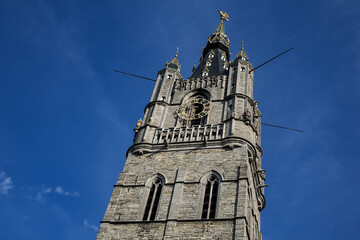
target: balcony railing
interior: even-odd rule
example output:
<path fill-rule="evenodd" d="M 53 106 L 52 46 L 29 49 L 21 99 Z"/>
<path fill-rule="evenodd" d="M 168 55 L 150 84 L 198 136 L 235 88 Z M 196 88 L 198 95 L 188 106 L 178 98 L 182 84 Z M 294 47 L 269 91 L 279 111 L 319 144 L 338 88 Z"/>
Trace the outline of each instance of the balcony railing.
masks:
<path fill-rule="evenodd" d="M 156 130 L 152 143 L 165 143 L 166 140 L 169 143 L 175 143 L 195 141 L 214 140 L 220 139 L 224 138 L 224 124 L 220 124 L 218 125 L 194 126 L 190 127 L 170 128 L 166 129 L 160 128 Z"/>

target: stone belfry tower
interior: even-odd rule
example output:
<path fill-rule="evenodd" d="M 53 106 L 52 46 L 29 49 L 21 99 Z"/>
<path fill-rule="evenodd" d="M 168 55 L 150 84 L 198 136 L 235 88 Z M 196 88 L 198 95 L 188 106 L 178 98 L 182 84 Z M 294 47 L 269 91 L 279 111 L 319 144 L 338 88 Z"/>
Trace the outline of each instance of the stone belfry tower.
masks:
<path fill-rule="evenodd" d="M 184 79 L 180 73 L 180 66 L 178 62 L 178 54 L 159 71 L 150 102 L 146 106 L 143 121 L 139 121 L 135 130 L 134 144 L 129 148 L 125 166 L 117 181 L 97 236 L 97 240 L 130 239 L 222 239 L 261 240 L 260 225 L 260 211 L 265 207 L 264 188 L 264 172 L 261 168 L 262 150 L 260 144 L 261 135 L 260 131 L 261 117 L 257 102 L 253 98 L 253 68 L 247 57 L 243 46 L 233 62 L 229 58 L 229 38 L 225 35 L 224 24 L 229 15 L 220 11 L 221 20 L 215 32 L 211 34 L 201 56 L 199 65 L 195 67 L 190 78 Z"/>

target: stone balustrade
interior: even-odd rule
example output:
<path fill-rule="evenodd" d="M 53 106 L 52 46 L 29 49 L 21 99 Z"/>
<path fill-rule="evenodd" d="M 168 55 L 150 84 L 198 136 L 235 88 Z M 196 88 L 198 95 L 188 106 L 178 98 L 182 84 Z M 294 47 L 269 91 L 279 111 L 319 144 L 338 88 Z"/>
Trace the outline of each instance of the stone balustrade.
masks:
<path fill-rule="evenodd" d="M 216 140 L 224 138 L 224 124 L 217 124 L 219 125 L 214 125 L 196 126 L 188 127 L 170 128 L 166 129 L 160 128 L 155 131 L 154 137 L 152 143 L 158 144 L 161 143 L 165 143 L 166 140 L 169 143 L 175 143 L 186 142 L 197 141 L 212 140 Z"/>

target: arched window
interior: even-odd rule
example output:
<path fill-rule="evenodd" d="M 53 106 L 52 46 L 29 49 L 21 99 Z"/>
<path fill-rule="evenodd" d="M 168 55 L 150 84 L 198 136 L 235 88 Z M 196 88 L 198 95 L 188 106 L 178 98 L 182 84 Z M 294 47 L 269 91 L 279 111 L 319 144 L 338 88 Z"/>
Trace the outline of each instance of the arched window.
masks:
<path fill-rule="evenodd" d="M 158 208 L 160 198 L 163 185 L 163 181 L 161 178 L 157 177 L 151 182 L 147 203 L 146 201 L 146 205 L 145 210 L 143 217 L 143 221 L 148 221 L 155 220 L 156 213 Z"/>
<path fill-rule="evenodd" d="M 215 218 L 216 209 L 217 205 L 218 192 L 219 186 L 219 179 L 216 175 L 212 174 L 207 178 L 207 179 L 205 187 L 205 191 L 203 204 L 202 211 L 202 219 L 211 219 Z"/>

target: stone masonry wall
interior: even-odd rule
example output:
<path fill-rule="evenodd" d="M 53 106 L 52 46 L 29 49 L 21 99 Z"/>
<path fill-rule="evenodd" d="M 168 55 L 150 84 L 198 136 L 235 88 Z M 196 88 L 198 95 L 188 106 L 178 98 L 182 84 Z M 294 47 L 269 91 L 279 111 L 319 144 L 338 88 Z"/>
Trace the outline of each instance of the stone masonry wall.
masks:
<path fill-rule="evenodd" d="M 247 147 L 245 146 L 230 150 L 219 148 L 208 149 L 204 148 L 184 150 L 163 150 L 158 152 L 136 156 L 129 153 L 124 170 L 120 175 L 117 182 L 102 224 L 97 239 L 201 239 L 233 239 L 233 235 L 236 234 L 236 239 L 248 239 L 237 237 L 251 231 L 248 223 L 252 222 L 249 218 L 254 217 L 250 214 L 248 205 L 253 208 L 255 199 L 250 199 L 249 190 L 249 166 L 247 155 Z M 204 184 L 201 183 L 201 178 L 211 171 L 216 171 L 221 175 L 216 216 L 216 220 L 202 220 L 201 216 Z M 148 189 L 145 185 L 148 180 L 156 174 L 161 174 L 165 179 L 165 185 L 162 191 L 160 201 L 155 220 L 150 222 L 143 222 L 142 219 L 147 198 Z M 259 214 L 257 209 L 251 209 L 255 214 Z M 247 203 L 251 200 L 251 204 Z"/>

